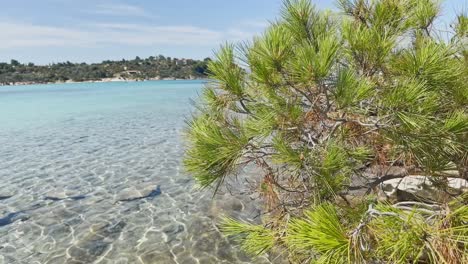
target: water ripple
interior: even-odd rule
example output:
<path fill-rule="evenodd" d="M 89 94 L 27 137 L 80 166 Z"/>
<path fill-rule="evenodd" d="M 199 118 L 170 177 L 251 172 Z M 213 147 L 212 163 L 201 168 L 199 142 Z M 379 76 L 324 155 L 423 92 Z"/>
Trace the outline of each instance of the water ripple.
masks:
<path fill-rule="evenodd" d="M 98 115 L 85 118 L 73 118 L 19 133 L 1 132 L 0 145 L 0 263 L 204 263 L 250 263 L 253 262 L 222 237 L 214 223 L 216 207 L 219 203 L 211 200 L 211 193 L 196 190 L 192 179 L 183 172 L 181 161 L 184 149 L 181 138 L 186 112 L 174 111 L 161 114 L 150 111 L 119 111 L 103 116 Z M 259 258 L 256 263 L 269 263 L 265 258 Z"/>

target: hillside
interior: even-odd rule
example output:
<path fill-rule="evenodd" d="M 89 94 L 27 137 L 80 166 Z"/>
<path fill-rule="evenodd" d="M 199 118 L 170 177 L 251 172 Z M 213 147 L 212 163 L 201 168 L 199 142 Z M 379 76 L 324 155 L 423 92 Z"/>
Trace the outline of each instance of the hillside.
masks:
<path fill-rule="evenodd" d="M 33 63 L 23 64 L 14 59 L 9 63 L 0 63 L 0 85 L 29 84 L 36 83 L 72 82 L 95 81 L 115 79 L 126 80 L 138 80 L 171 79 L 193 79 L 206 77 L 207 62 L 211 59 L 207 58 L 202 61 L 190 59 L 182 59 L 167 57 L 160 55 L 156 57 L 152 56 L 145 59 L 137 57 L 132 60 L 109 61 L 109 60 L 98 63 L 89 64 L 85 63 L 74 63 L 68 62 L 45 65 L 34 65 Z"/>

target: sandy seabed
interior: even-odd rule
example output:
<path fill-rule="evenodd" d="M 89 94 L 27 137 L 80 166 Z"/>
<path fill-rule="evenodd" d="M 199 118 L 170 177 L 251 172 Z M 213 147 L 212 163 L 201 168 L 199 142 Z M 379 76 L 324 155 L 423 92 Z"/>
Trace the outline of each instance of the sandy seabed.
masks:
<path fill-rule="evenodd" d="M 231 210 L 239 214 L 250 214 L 242 202 L 224 198 L 212 200 L 212 192 L 195 190 L 193 180 L 183 171 L 182 160 L 184 149 L 181 138 L 186 113 L 166 114 L 156 114 L 151 111 L 132 111 L 108 115 L 97 115 L 87 118 L 72 118 L 35 129 L 12 132 L 0 131 L 0 264 L 25 263 L 227 263 L 270 263 L 266 258 L 250 259 L 241 252 L 220 234 L 215 224 L 218 209 Z"/>

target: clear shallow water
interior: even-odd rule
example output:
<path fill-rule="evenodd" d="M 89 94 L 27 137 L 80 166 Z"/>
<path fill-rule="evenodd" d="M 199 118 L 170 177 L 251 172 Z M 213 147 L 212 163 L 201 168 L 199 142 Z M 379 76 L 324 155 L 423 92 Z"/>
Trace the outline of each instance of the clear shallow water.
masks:
<path fill-rule="evenodd" d="M 185 119 L 191 112 L 190 97 L 195 99 L 203 83 L 199 81 L 157 81 L 159 82 L 102 83 L 0 87 L 0 263 L 252 263 L 269 263 L 265 258 L 251 261 L 220 235 L 213 221 L 220 212 L 239 214 L 252 214 L 246 203 L 225 197 L 213 200 L 210 192 L 201 192 L 194 189 L 192 179 L 184 173 L 181 163 L 184 149 L 181 137 Z"/>

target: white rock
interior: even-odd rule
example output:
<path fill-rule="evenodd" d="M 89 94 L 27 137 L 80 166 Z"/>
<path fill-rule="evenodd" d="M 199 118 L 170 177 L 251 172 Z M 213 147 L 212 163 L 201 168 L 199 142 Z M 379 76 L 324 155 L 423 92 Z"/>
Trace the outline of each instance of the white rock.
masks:
<path fill-rule="evenodd" d="M 468 181 L 464 179 L 458 178 L 448 178 L 448 186 L 454 189 L 459 190 L 464 192 L 468 191 Z"/>
<path fill-rule="evenodd" d="M 413 195 L 419 198 L 427 199 L 432 200 L 436 200 L 446 194 L 444 192 L 434 187 L 428 176 L 416 175 L 410 175 L 403 178 L 387 180 L 381 184 L 382 190 L 388 198 L 392 199 L 401 200 L 405 200 L 405 195 Z M 468 181 L 464 179 L 458 178 L 447 178 L 448 182 L 448 186 L 458 192 L 464 192 L 468 191 Z"/>

